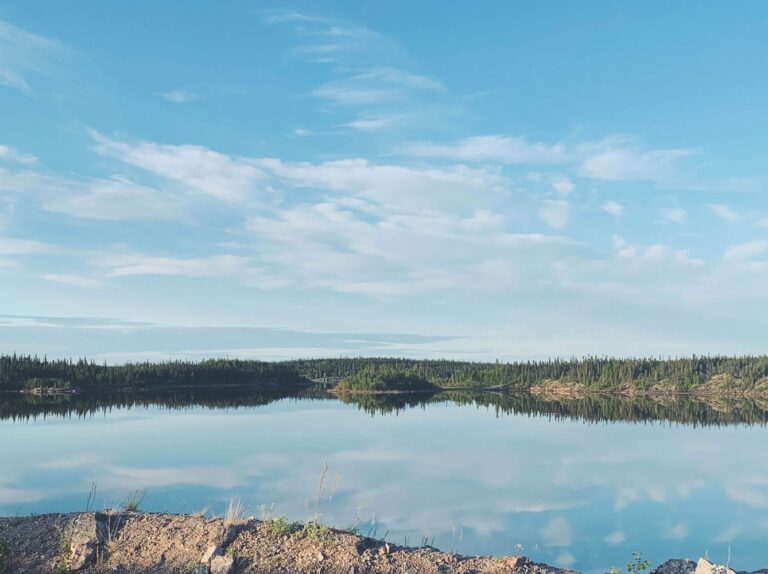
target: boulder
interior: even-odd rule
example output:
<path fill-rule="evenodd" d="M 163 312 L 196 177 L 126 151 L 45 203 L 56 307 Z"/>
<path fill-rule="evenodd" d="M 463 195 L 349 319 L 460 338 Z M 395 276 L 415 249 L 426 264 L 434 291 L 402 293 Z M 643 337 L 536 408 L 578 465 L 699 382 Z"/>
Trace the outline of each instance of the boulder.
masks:
<path fill-rule="evenodd" d="M 220 556 L 215 556 L 210 563 L 210 574 L 234 574 L 234 558 L 230 556 L 222 555 Z"/>
<path fill-rule="evenodd" d="M 200 562 L 203 564 L 209 564 L 213 558 L 223 555 L 223 550 L 219 547 L 214 545 L 209 547 L 205 552 L 201 558 Z"/>
<path fill-rule="evenodd" d="M 82 570 L 95 564 L 97 556 L 98 546 L 95 542 L 87 542 L 74 545 L 71 546 L 68 565 L 70 571 Z"/>
<path fill-rule="evenodd" d="M 736 574 L 735 571 L 724 565 L 715 565 L 704 558 L 700 558 L 695 569 L 694 574 Z"/>
<path fill-rule="evenodd" d="M 672 559 L 664 562 L 654 569 L 652 570 L 650 574 L 693 574 L 697 566 L 696 562 L 684 559 Z"/>

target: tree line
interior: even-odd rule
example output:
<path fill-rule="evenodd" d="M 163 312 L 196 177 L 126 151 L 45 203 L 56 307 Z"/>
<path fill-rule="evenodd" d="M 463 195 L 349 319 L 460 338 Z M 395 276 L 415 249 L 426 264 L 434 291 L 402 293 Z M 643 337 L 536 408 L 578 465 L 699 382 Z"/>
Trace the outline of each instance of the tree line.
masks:
<path fill-rule="evenodd" d="M 106 388 L 134 389 L 167 386 L 217 386 L 250 384 L 265 390 L 308 388 L 311 379 L 333 377 L 355 381 L 364 387 L 380 385 L 381 381 L 404 388 L 426 388 L 425 382 L 445 388 L 491 388 L 528 389 L 537 384 L 552 381 L 584 386 L 585 390 L 616 391 L 648 390 L 660 385 L 678 392 L 701 390 L 716 392 L 747 392 L 768 393 L 768 356 L 660 358 L 628 358 L 588 357 L 581 359 L 556 359 L 540 361 L 482 363 L 461 361 L 384 358 L 347 358 L 298 360 L 278 362 L 226 359 L 196 361 L 141 362 L 118 365 L 99 364 L 90 360 L 53 360 L 34 356 L 0 355 L 0 390 L 22 390 L 32 380 L 59 380 L 81 389 Z"/>

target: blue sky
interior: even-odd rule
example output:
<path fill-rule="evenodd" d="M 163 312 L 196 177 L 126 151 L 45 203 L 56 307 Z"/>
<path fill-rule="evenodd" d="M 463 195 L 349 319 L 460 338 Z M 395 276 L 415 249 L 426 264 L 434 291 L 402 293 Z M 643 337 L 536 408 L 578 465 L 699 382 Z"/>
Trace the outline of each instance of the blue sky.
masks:
<path fill-rule="evenodd" d="M 765 197 L 768 124 L 764 3 L 624 2 L 418 2 L 186 2 L 183 11 L 174 3 L 0 2 L 0 344 L 3 350 L 106 358 L 230 355 L 274 358 L 317 355 L 379 354 L 480 359 L 511 359 L 596 354 L 762 353 L 768 266 L 768 202 Z"/>

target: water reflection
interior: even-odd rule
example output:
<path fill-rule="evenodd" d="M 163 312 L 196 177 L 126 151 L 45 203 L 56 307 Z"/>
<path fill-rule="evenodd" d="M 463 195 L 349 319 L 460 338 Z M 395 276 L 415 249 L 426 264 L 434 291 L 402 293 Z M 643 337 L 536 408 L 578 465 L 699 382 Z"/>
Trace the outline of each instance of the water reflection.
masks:
<path fill-rule="evenodd" d="M 527 393 L 511 393 L 452 391 L 429 393 L 336 396 L 322 391 L 294 393 L 255 392 L 245 389 L 200 389 L 188 388 L 137 393 L 106 392 L 101 394 L 48 396 L 23 395 L 16 393 L 0 394 L 0 420 L 27 420 L 52 416 L 69 417 L 87 417 L 120 409 L 149 406 L 175 410 L 196 408 L 223 409 L 262 406 L 278 400 L 337 400 L 355 406 L 371 415 L 396 415 L 406 410 L 442 403 L 491 408 L 497 416 L 534 416 L 556 421 L 570 420 L 594 423 L 617 422 L 667 422 L 693 426 L 768 425 L 768 397 L 669 395 L 630 397 L 619 395 L 593 394 L 578 398 L 536 395 Z"/>
<path fill-rule="evenodd" d="M 622 565 L 633 550 L 640 549 L 655 562 L 668 557 L 697 557 L 708 550 L 713 559 L 725 559 L 730 545 L 734 565 L 748 570 L 766 566 L 765 543 L 768 532 L 768 432 L 765 408 L 759 400 L 744 398 L 732 401 L 687 398 L 626 400 L 608 396 L 571 400 L 518 395 L 440 393 L 432 395 L 362 396 L 340 400 L 324 394 L 311 397 L 177 391 L 140 396 L 37 398 L 5 395 L 0 400 L 0 513 L 9 514 L 83 509 L 91 482 L 98 482 L 98 503 L 108 505 L 128 490 L 147 488 L 146 510 L 194 511 L 208 506 L 221 513 L 228 497 L 242 497 L 256 515 L 259 504 L 277 504 L 277 512 L 295 520 L 307 518 L 306 499 L 312 497 L 323 463 L 330 464 L 330 484 L 340 477 L 333 498 L 322 503 L 326 521 L 345 527 L 360 518 L 364 532 L 370 529 L 399 542 L 434 538 L 438 547 L 470 553 L 510 554 L 518 543 L 535 559 L 600 573 L 610 565 Z"/>

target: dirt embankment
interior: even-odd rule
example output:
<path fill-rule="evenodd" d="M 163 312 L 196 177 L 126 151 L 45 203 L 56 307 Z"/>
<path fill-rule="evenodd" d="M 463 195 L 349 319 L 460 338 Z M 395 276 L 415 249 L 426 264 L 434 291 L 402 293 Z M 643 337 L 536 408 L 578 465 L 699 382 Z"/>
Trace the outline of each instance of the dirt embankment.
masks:
<path fill-rule="evenodd" d="M 53 514 L 19 518 L 0 518 L 0 573 L 4 564 L 6 573 L 43 574 L 77 570 L 89 573 L 156 574 L 250 573 L 377 574 L 507 573 L 526 574 L 566 574 L 570 571 L 534 563 L 522 557 L 471 557 L 441 552 L 433 548 L 407 548 L 337 530 L 321 528 L 309 530 L 295 527 L 288 531 L 272 522 L 251 519 L 238 524 L 229 524 L 222 519 L 208 519 L 198 516 L 144 513 L 123 513 L 107 515 L 99 513 Z M 214 549 L 214 560 L 201 564 L 201 558 Z"/>

